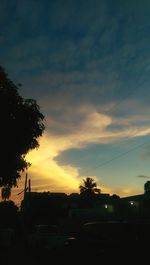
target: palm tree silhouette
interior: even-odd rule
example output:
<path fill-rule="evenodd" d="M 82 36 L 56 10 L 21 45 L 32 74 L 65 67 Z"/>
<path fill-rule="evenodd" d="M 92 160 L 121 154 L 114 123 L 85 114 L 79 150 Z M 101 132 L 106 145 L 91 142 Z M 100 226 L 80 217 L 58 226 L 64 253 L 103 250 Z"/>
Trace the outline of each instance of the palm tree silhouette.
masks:
<path fill-rule="evenodd" d="M 87 179 L 83 179 L 83 183 L 85 184 L 79 186 L 80 192 L 80 194 L 90 194 L 88 195 L 92 194 L 99 193 L 101 192 L 101 190 L 97 188 L 97 185 L 94 179 L 89 177 L 85 178 Z"/>

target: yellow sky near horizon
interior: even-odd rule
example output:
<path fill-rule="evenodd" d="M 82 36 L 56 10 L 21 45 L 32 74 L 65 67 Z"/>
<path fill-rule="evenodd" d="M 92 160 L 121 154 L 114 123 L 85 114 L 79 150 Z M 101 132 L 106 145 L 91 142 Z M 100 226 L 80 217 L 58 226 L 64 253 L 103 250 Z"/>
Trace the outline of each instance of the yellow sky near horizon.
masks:
<path fill-rule="evenodd" d="M 79 111 L 83 111 L 85 115 L 85 118 L 78 128 L 69 134 L 62 134 L 58 135 L 50 134 L 48 129 L 46 130 L 42 137 L 39 140 L 39 148 L 31 151 L 27 154 L 26 159 L 32 164 L 28 171 L 28 176 L 31 180 L 32 191 L 43 192 L 43 191 L 58 192 L 64 192 L 68 194 L 75 192 L 79 192 L 79 186 L 81 183 L 83 178 L 85 178 L 90 175 L 80 176 L 80 168 L 68 163 L 64 165 L 60 164 L 57 160 L 57 157 L 65 151 L 72 149 L 82 149 L 92 143 L 96 144 L 112 143 L 119 139 L 123 139 L 126 137 L 131 137 L 131 139 L 133 135 L 139 136 L 148 134 L 150 129 L 148 128 L 141 128 L 141 130 L 136 133 L 137 129 L 133 127 L 129 129 L 123 131 L 112 131 L 108 128 L 114 121 L 110 116 L 99 113 L 94 109 L 88 108 L 84 108 Z M 116 194 L 123 197 L 135 194 L 141 191 L 135 186 L 126 185 L 122 186 L 109 186 L 102 183 L 103 176 L 99 176 L 91 175 L 90 177 L 94 178 L 98 186 L 103 193 Z M 16 201 L 20 200 L 17 194 L 24 188 L 24 174 L 22 174 L 22 179 L 18 183 L 19 188 L 12 191 L 12 198 Z M 115 121 L 116 122 L 121 123 L 125 121 L 123 120 Z M 49 124 L 49 120 L 48 119 L 47 128 Z"/>
<path fill-rule="evenodd" d="M 31 178 L 31 187 L 32 191 L 39 192 L 49 191 L 52 192 L 65 192 L 66 194 L 70 194 L 75 192 L 79 193 L 79 186 L 82 182 L 82 179 L 87 177 L 85 176 L 80 176 L 79 168 L 71 165 L 60 165 L 55 159 L 62 151 L 67 149 L 69 145 L 71 145 L 70 141 L 65 139 L 59 140 L 61 139 L 55 139 L 51 136 L 45 133 L 40 140 L 40 145 L 39 149 L 34 150 L 29 153 L 26 157 L 27 161 L 30 161 L 32 165 L 28 170 L 28 179 Z M 101 184 L 101 177 L 97 178 L 96 176 L 92 175 L 90 177 L 94 178 L 96 182 L 98 187 L 100 188 L 102 193 L 116 194 L 122 197 L 131 195 L 137 191 L 132 187 L 128 186 L 124 187 L 109 187 Z M 13 188 L 11 197 L 18 205 L 23 198 L 23 193 L 19 196 L 17 195 L 20 191 L 24 189 L 25 173 L 23 173 L 21 178 L 18 183 L 18 188 Z"/>

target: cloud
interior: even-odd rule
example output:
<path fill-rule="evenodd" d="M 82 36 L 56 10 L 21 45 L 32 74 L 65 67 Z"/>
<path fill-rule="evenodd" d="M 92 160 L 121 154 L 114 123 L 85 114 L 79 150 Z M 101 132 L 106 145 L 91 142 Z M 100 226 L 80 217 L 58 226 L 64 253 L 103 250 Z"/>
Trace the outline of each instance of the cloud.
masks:
<path fill-rule="evenodd" d="M 44 187 L 46 189 L 44 190 L 57 191 L 63 191 L 69 193 L 67 192 L 73 191 L 78 189 L 78 170 L 70 165 L 60 167 L 55 160 L 55 158 L 58 154 L 60 152 L 66 148 L 68 147 L 67 141 L 58 139 L 58 141 L 52 137 L 48 136 L 49 135 L 44 135 L 41 139 L 40 143 L 40 147 L 38 151 L 33 151 L 27 155 L 27 159 L 33 164 L 29 170 L 29 175 L 31 175 L 33 190 L 34 188 L 34 184 L 36 184 L 36 190 L 38 186 L 39 190 L 41 190 L 41 184 L 46 186 L 42 186 L 42 191 Z M 38 181 L 36 180 L 38 177 Z"/>
<path fill-rule="evenodd" d="M 55 108 L 55 112 L 57 109 L 58 116 L 51 114 L 46 117 L 46 127 L 51 136 L 53 135 L 54 139 L 58 141 L 58 139 L 67 139 L 67 142 L 70 142 L 70 148 L 75 148 L 90 144 L 91 143 L 107 143 L 128 137 L 130 138 L 144 136 L 150 134 L 150 129 L 147 123 L 142 125 L 140 121 L 142 122 L 142 116 L 137 117 L 137 124 L 133 122 L 133 117 L 118 118 L 114 118 L 107 114 L 100 112 L 92 105 L 87 105 L 77 106 L 72 107 L 68 105 L 64 106 L 63 104 L 57 108 L 57 103 L 59 102 L 54 102 Z"/>
<path fill-rule="evenodd" d="M 8 26 L 13 35 L 16 28 L 19 37 L 23 26 L 28 24 L 34 27 L 30 33 L 30 26 L 24 26 L 24 30 L 28 38 L 15 38 L 19 41 L 8 47 L 6 51 L 1 54 L 2 61 L 15 76 L 18 80 L 18 82 L 23 83 L 24 89 L 23 93 L 27 94 L 40 100 L 42 94 L 48 95 L 52 97 L 51 104 L 55 95 L 60 99 L 66 96 L 66 102 L 75 105 L 77 101 L 82 104 L 86 102 L 98 105 L 112 104 L 119 101 L 130 91 L 135 91 L 135 86 L 140 86 L 144 90 L 144 79 L 149 80 L 149 48 L 149 41 L 147 33 L 149 30 L 148 24 L 145 25 L 144 20 L 138 22 L 137 17 L 141 19 L 140 10 L 136 5 L 130 5 L 128 17 L 125 10 L 119 2 L 113 9 L 110 2 L 98 1 L 93 5 L 90 1 L 80 4 L 80 9 L 76 1 L 63 3 L 59 0 L 49 5 L 47 0 L 45 5 L 38 3 L 35 6 L 35 1 L 31 1 L 31 5 L 24 1 L 22 10 L 22 4 L 12 5 L 7 0 L 8 9 L 14 8 L 14 22 L 8 24 Z M 47 24 L 42 25 L 42 20 L 47 21 Z M 136 25 L 132 22 L 136 19 Z M 135 16 L 137 11 L 139 16 Z M 129 15 L 134 11 L 132 16 Z M 9 12 L 4 12 L 5 15 Z M 19 17 L 19 24 L 17 18 Z"/>
<path fill-rule="evenodd" d="M 39 191 L 47 190 L 54 191 L 62 191 L 68 193 L 75 192 L 79 192 L 78 188 L 80 183 L 83 176 L 80 175 L 80 168 L 73 166 L 70 164 L 60 165 L 58 161 L 57 162 L 57 157 L 65 151 L 70 149 L 77 148 L 84 148 L 91 144 L 104 144 L 117 141 L 128 136 L 132 138 L 134 129 L 130 128 L 123 131 L 114 131 L 108 130 L 109 125 L 113 123 L 113 120 L 110 116 L 99 113 L 95 110 L 90 107 L 85 106 L 80 110 L 83 115 L 84 112 L 84 118 L 81 123 L 78 124 L 76 130 L 72 130 L 70 134 L 52 134 L 48 129 L 40 140 L 40 146 L 38 150 L 31 151 L 26 158 L 33 164 L 29 170 L 29 175 L 32 181 L 32 189 L 35 189 Z M 115 189 L 101 186 L 102 192 L 107 192 L 114 193 Z M 142 133 L 137 135 L 140 136 L 148 133 L 149 131 L 143 129 Z M 95 177 L 98 182 L 99 178 Z M 123 190 L 122 188 L 122 192 L 125 193 Z"/>
<path fill-rule="evenodd" d="M 148 179 L 150 178 L 150 176 L 140 175 L 138 175 L 137 178 Z"/>

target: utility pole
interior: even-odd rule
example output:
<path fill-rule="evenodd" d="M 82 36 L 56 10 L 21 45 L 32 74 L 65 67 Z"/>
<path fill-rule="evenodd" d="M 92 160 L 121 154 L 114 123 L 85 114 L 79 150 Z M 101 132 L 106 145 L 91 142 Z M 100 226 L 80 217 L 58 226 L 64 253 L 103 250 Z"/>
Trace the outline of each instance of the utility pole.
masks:
<path fill-rule="evenodd" d="M 28 185 L 28 192 L 31 193 L 31 180 L 29 178 Z"/>
<path fill-rule="evenodd" d="M 27 184 L 28 174 L 26 172 L 25 180 L 24 193 L 24 200 L 25 198 L 25 197 L 27 189 Z"/>

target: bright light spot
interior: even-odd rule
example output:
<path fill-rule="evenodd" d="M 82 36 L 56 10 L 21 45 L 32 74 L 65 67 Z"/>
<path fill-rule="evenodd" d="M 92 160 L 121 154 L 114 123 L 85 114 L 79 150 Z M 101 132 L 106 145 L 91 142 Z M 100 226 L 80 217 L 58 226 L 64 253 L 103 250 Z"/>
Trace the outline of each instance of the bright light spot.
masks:
<path fill-rule="evenodd" d="M 132 201 L 129 203 L 132 205 L 134 205 L 134 202 Z"/>
<path fill-rule="evenodd" d="M 106 210 L 108 207 L 108 205 L 103 206 L 105 207 Z"/>

